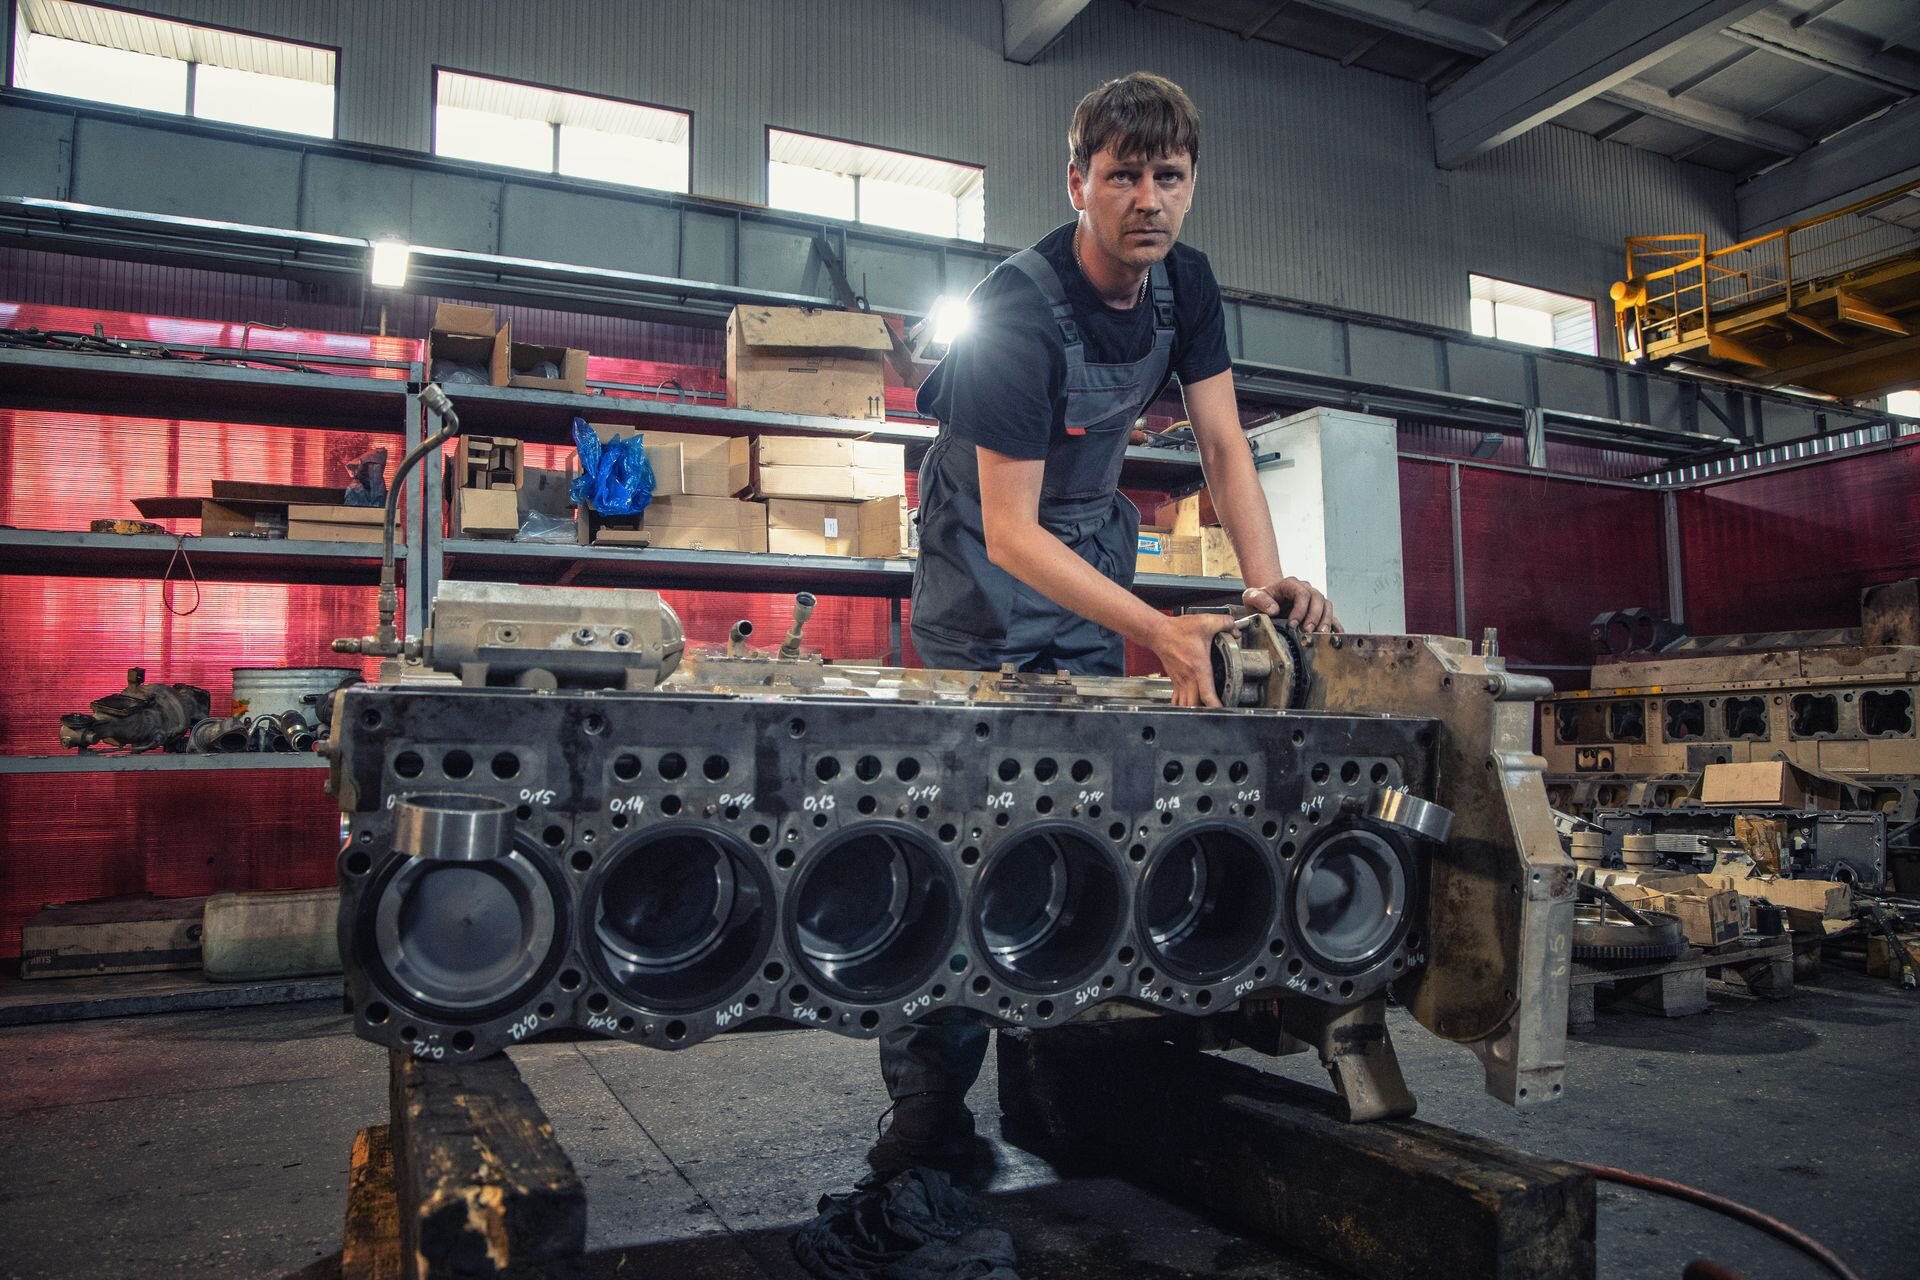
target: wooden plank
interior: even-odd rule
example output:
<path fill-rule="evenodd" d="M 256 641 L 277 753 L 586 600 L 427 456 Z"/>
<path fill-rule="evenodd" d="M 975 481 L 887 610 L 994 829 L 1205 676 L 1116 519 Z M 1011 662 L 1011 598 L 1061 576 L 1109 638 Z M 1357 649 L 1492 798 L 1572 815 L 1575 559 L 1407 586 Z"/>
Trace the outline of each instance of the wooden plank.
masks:
<path fill-rule="evenodd" d="M 406 1276 L 399 1227 L 390 1126 L 380 1124 L 359 1130 L 354 1140 L 350 1162 L 349 1183 L 339 1280 L 402 1280 Z"/>
<path fill-rule="evenodd" d="M 50 978 L 117 973 L 199 969 L 201 962 L 201 926 L 205 897 L 169 899 L 136 896 L 48 906 L 23 924 L 21 976 L 28 978 Z"/>
<path fill-rule="evenodd" d="M 420 1277 L 490 1277 L 521 1273 L 537 1264 L 581 1256 L 585 1247 L 586 1201 L 584 1186 L 554 1136 L 552 1126 L 506 1054 L 471 1062 L 424 1062 L 395 1050 L 390 1057 L 390 1094 L 395 1180 L 403 1249 Z"/>
<path fill-rule="evenodd" d="M 998 1034 L 998 1062 L 1004 1133 L 1017 1144 L 1062 1164 L 1091 1164 L 1241 1226 L 1268 1234 L 1364 1277 L 1471 1276 L 1499 1280 L 1578 1280 L 1595 1275 L 1595 1199 L 1592 1177 L 1577 1168 L 1415 1120 L 1344 1124 L 1334 1095 L 1232 1062 L 1132 1034 L 1123 1025 Z"/>

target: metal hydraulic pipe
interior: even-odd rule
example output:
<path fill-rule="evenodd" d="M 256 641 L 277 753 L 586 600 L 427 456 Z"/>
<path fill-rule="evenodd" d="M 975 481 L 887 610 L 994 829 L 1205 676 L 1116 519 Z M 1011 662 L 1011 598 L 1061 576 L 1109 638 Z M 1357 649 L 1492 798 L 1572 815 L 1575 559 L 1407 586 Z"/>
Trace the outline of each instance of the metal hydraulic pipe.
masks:
<path fill-rule="evenodd" d="M 796 659 L 800 656 L 803 630 L 817 602 L 812 593 L 802 592 L 796 595 L 792 626 L 779 649 L 779 658 L 789 660 Z"/>
<path fill-rule="evenodd" d="M 745 657 L 747 652 L 746 642 L 755 629 L 753 623 L 747 619 L 742 619 L 734 623 L 729 633 L 728 656 L 737 658 Z"/>

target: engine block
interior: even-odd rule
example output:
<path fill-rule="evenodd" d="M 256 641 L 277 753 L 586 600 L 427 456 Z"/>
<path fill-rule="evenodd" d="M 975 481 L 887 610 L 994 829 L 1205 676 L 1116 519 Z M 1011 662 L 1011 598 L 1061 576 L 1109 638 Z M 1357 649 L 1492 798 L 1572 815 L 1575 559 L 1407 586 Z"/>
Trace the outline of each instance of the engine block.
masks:
<path fill-rule="evenodd" d="M 1040 706 L 651 692 L 580 694 L 397 687 L 346 691 L 340 759 L 347 807 L 342 940 L 359 1030 L 371 1040 L 420 1053 L 487 1053 L 559 1025 L 664 1047 L 688 1046 L 759 1015 L 874 1037 L 943 1008 L 965 1008 L 1008 1025 L 1049 1026 L 1113 998 L 1194 1014 L 1224 1009 L 1251 991 L 1278 990 L 1341 1004 L 1367 1000 L 1421 962 L 1428 843 L 1406 827 L 1370 817 L 1380 793 L 1433 794 L 1435 724 L 1419 719 L 1115 706 Z"/>
<path fill-rule="evenodd" d="M 379 682 L 336 694 L 328 781 L 343 810 L 339 939 L 357 1033 L 428 1060 L 484 1055 L 551 1030 L 573 1029 L 672 1050 L 767 1019 L 869 1038 L 954 1010 L 1003 1026 L 1048 1027 L 1079 1017 L 1188 1015 L 1279 1053 L 1316 1045 L 1356 1119 L 1412 1112 L 1383 1022 L 1389 993 L 1430 1031 L 1473 1048 L 1496 1098 L 1529 1107 L 1560 1095 L 1574 878 L 1551 821 L 1530 727 L 1546 685 L 1455 639 L 1404 636 L 1303 637 L 1251 618 L 1215 639 L 1216 708 L 1175 708 L 1165 679 L 913 670 L 827 663 L 799 652 L 798 624 L 780 651 L 686 649 L 676 617 L 650 592 L 443 585 L 435 610 L 454 639 L 410 641 Z"/>

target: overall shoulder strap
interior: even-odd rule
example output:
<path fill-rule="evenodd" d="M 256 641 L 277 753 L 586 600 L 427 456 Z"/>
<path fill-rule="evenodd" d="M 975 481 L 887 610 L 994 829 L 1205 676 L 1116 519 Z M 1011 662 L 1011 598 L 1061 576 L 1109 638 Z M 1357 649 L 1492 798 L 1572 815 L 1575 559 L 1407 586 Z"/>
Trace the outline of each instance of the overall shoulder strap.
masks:
<path fill-rule="evenodd" d="M 1069 364 L 1079 361 L 1083 348 L 1083 339 L 1058 275 L 1046 258 L 1029 247 L 1007 259 L 1007 264 L 1022 272 L 1034 283 L 1047 303 L 1065 345 Z"/>
<path fill-rule="evenodd" d="M 1149 276 L 1157 337 L 1162 330 L 1170 338 L 1175 328 L 1174 296 L 1164 259 L 1151 265 Z"/>

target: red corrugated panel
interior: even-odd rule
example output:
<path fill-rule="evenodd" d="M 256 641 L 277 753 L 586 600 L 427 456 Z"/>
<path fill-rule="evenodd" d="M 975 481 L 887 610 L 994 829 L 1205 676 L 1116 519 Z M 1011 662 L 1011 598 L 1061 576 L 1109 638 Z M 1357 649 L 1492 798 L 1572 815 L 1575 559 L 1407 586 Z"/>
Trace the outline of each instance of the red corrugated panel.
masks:
<path fill-rule="evenodd" d="M 1726 481 L 1678 494 L 1688 624 L 1696 634 L 1859 626 L 1859 593 L 1864 586 L 1920 574 L 1920 440 L 1853 458 L 1842 456 L 1796 468 Z"/>
<path fill-rule="evenodd" d="M 1659 494 L 1589 485 L 1577 481 L 1465 467 L 1461 468 L 1463 549 L 1468 632 L 1476 640 L 1484 627 L 1499 627 L 1502 653 L 1519 663 L 1583 665 L 1591 661 L 1588 624 L 1602 610 L 1634 606 L 1661 609 L 1665 600 Z"/>
<path fill-rule="evenodd" d="M 338 847 L 338 809 L 322 790 L 324 770 L 304 769 L 284 772 L 219 775 L 0 775 L 0 957 L 19 956 L 22 924 L 46 904 L 126 894 L 193 896 L 225 890 L 325 887 L 335 881 L 334 861 Z"/>
<path fill-rule="evenodd" d="M 1450 635 L 1457 629 L 1453 585 L 1454 566 L 1449 468 L 1446 464 L 1401 459 L 1399 469 L 1403 565 L 1407 630 L 1412 633 Z M 1333 601 L 1337 615 L 1339 602 Z"/>

